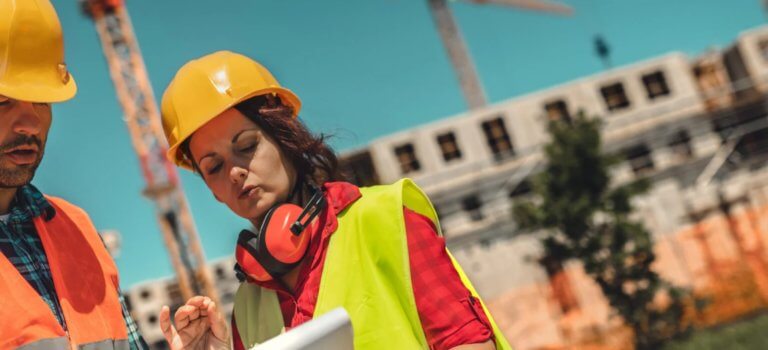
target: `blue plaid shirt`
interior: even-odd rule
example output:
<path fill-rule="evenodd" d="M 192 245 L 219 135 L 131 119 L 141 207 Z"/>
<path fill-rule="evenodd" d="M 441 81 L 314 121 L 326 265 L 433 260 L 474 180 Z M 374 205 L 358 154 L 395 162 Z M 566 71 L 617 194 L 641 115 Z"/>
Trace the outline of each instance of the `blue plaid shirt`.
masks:
<path fill-rule="evenodd" d="M 34 226 L 33 219 L 42 215 L 46 221 L 52 219 L 56 213 L 54 207 L 48 202 L 40 191 L 32 185 L 28 184 L 18 189 L 15 197 L 11 205 L 8 217 L 0 221 L 0 251 L 17 269 L 48 305 L 60 324 L 66 330 L 66 326 L 53 282 L 47 258 L 40 239 Z M 148 348 L 138 331 L 138 328 L 130 316 L 121 293 L 120 300 L 122 306 L 124 319 L 127 326 L 128 338 L 131 348 L 141 350 Z"/>

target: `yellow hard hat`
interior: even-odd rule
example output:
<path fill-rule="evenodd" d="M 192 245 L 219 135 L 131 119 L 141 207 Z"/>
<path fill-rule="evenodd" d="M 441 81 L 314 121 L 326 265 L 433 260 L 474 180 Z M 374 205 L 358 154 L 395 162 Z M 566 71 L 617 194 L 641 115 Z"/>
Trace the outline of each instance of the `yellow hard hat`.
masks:
<path fill-rule="evenodd" d="M 297 116 L 301 106 L 299 98 L 291 91 L 282 87 L 267 69 L 257 62 L 245 56 L 227 51 L 219 51 L 188 62 L 180 69 L 164 92 L 161 105 L 163 128 L 170 147 L 167 154 L 169 160 L 186 169 L 192 169 L 192 164 L 182 153 L 179 146 L 199 128 L 228 109 L 252 97 L 271 93 L 277 95 L 282 102 L 293 108 L 293 117 Z"/>
<path fill-rule="evenodd" d="M 61 26 L 54 8 L 48 0 L 0 0 L 0 95 L 23 101 L 46 103 L 60 102 L 70 99 L 75 95 L 77 88 L 74 80 L 70 75 L 64 60 L 64 48 Z"/>

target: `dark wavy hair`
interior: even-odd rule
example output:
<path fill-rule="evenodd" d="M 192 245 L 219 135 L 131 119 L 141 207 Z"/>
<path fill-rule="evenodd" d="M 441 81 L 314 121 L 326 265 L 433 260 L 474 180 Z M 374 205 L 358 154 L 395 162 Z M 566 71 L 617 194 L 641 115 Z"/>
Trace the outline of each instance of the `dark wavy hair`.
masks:
<path fill-rule="evenodd" d="M 260 127 L 265 133 L 271 137 L 294 167 L 297 177 L 297 185 L 301 181 L 310 181 L 315 185 L 319 186 L 328 181 L 342 181 L 347 180 L 341 173 L 337 156 L 332 149 L 325 141 L 330 137 L 325 134 L 314 134 L 297 118 L 293 118 L 293 108 L 281 102 L 279 98 L 271 94 L 254 96 L 233 107 Z M 180 147 L 181 151 L 191 162 L 196 173 L 200 174 L 200 170 L 191 154 L 189 143 L 191 138 L 187 138 Z M 306 193 L 302 193 L 302 197 L 306 197 Z"/>

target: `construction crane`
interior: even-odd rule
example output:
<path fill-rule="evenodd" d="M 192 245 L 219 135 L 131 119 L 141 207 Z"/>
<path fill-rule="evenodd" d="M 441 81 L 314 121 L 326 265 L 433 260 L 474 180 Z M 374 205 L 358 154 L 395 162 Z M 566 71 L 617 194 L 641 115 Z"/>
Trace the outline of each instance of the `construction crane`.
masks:
<path fill-rule="evenodd" d="M 439 33 L 458 78 L 461 89 L 470 110 L 481 108 L 487 104 L 487 99 L 474 65 L 458 29 L 456 22 L 451 13 L 446 0 L 427 0 Z M 564 15 L 570 15 L 573 11 L 571 7 L 559 3 L 542 0 L 464 0 L 462 1 L 478 4 L 488 4 L 505 6 Z"/>
<path fill-rule="evenodd" d="M 83 12 L 94 21 L 109 68 L 119 101 L 122 107 L 134 148 L 138 156 L 146 187 L 143 194 L 154 202 L 158 222 L 176 274 L 182 296 L 185 300 L 195 295 L 204 294 L 218 302 L 218 297 L 210 275 L 186 198 L 181 188 L 176 168 L 165 156 L 168 147 L 163 134 L 159 112 L 133 29 L 126 9 L 122 0 L 80 0 L 80 5 Z"/>

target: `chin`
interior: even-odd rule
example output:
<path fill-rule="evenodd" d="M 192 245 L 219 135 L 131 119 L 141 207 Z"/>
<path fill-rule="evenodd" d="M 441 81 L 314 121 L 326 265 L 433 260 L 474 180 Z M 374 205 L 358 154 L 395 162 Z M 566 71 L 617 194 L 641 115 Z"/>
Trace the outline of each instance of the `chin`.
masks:
<path fill-rule="evenodd" d="M 234 213 L 241 217 L 248 220 L 255 220 L 263 215 L 267 212 L 269 208 L 262 208 L 258 206 L 247 208 L 242 208 Z"/>

